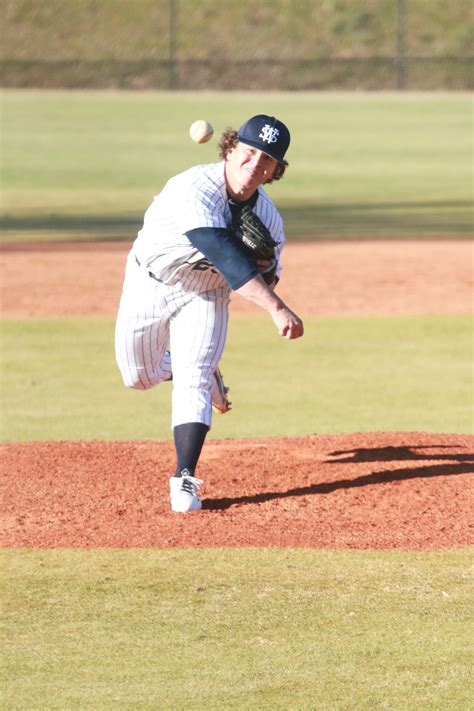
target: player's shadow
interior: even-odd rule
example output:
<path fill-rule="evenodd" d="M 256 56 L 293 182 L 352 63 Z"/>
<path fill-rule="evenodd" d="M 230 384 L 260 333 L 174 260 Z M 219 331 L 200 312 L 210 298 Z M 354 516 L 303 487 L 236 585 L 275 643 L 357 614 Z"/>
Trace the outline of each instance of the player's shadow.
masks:
<path fill-rule="evenodd" d="M 445 454 L 429 454 L 423 451 L 427 449 L 445 450 L 456 449 L 455 445 L 427 445 L 421 446 L 416 445 L 414 446 L 392 446 L 368 448 L 357 448 L 349 450 L 338 450 L 330 453 L 329 457 L 338 457 L 327 462 L 345 463 L 377 461 L 430 460 L 446 460 L 460 462 L 474 462 L 474 453 L 455 453 L 449 452 Z M 346 456 L 341 458 L 341 454 Z"/>
<path fill-rule="evenodd" d="M 434 460 L 449 460 L 450 463 L 404 467 L 388 471 L 378 471 L 352 478 L 342 479 L 289 489 L 285 491 L 269 491 L 258 494 L 229 498 L 207 498 L 203 500 L 203 508 L 211 510 L 223 510 L 235 505 L 257 504 L 276 499 L 322 494 L 328 494 L 340 489 L 348 489 L 391 482 L 408 480 L 416 478 L 429 478 L 439 476 L 448 476 L 474 473 L 474 453 L 428 454 L 413 450 L 434 449 L 447 449 L 451 446 L 433 446 L 427 447 L 418 446 L 412 447 L 408 446 L 375 448 L 360 448 L 352 450 L 344 450 L 332 452 L 328 456 L 337 458 L 327 459 L 325 463 L 340 463 L 373 462 L 413 460 L 425 461 Z"/>

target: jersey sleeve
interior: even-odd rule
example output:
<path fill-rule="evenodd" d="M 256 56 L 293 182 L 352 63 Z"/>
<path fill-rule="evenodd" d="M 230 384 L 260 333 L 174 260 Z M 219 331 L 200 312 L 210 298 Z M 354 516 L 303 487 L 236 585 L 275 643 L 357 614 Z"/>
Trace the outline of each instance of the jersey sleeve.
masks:
<path fill-rule="evenodd" d="M 258 274 L 257 266 L 251 262 L 226 229 L 216 228 L 201 228 L 187 231 L 187 236 L 193 245 L 212 262 L 225 278 L 231 289 L 236 290 Z"/>
<path fill-rule="evenodd" d="M 224 195 L 219 185 L 216 184 L 208 174 L 203 174 L 187 185 L 183 195 L 182 205 L 178 217 L 179 231 L 184 234 L 193 229 L 204 227 L 217 228 L 226 228 L 225 215 L 226 202 Z"/>

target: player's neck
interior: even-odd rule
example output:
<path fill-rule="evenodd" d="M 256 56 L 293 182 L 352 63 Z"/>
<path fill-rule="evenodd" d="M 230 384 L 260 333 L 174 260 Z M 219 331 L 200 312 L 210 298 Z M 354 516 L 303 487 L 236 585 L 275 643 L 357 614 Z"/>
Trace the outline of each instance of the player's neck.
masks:
<path fill-rule="evenodd" d="M 227 193 L 230 203 L 237 204 L 240 206 L 247 204 L 251 206 L 250 207 L 254 206 L 258 198 L 258 189 L 253 192 L 250 196 L 243 200 L 241 197 L 236 198 L 232 192 L 227 189 Z"/>
<path fill-rule="evenodd" d="M 243 188 L 239 190 L 235 190 L 227 183 L 227 192 L 230 197 L 236 202 L 240 203 L 245 202 L 251 198 L 255 191 L 254 189 L 249 189 Z"/>

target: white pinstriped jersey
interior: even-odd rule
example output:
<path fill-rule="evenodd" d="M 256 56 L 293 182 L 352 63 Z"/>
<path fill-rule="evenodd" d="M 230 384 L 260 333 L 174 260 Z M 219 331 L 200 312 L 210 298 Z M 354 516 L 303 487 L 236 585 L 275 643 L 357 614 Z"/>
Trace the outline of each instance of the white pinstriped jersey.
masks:
<path fill-rule="evenodd" d="M 176 285 L 188 292 L 202 292 L 226 286 L 227 282 L 222 275 L 189 240 L 185 233 L 190 230 L 202 227 L 226 228 L 232 220 L 224 178 L 224 162 L 195 166 L 170 179 L 146 211 L 143 225 L 134 243 L 132 250 L 141 266 L 152 273 L 159 280 L 170 285 Z M 258 198 L 253 210 L 267 227 L 278 245 L 275 250 L 278 262 L 277 275 L 281 273 L 280 256 L 285 239 L 282 218 L 263 188 L 259 187 Z"/>

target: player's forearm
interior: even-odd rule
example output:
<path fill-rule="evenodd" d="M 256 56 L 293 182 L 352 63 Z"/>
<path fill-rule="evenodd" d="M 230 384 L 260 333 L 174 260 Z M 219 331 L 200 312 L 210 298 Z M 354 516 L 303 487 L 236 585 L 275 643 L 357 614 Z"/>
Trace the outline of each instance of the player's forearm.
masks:
<path fill-rule="evenodd" d="M 285 304 L 264 281 L 259 274 L 246 282 L 243 286 L 236 290 L 237 293 L 247 300 L 250 301 L 271 314 L 286 307 Z"/>
<path fill-rule="evenodd" d="M 248 281 L 236 291 L 246 299 L 252 302 L 269 313 L 273 320 L 277 328 L 280 335 L 288 339 L 293 339 L 301 337 L 304 332 L 303 322 L 266 284 L 261 276 L 257 275 Z"/>

